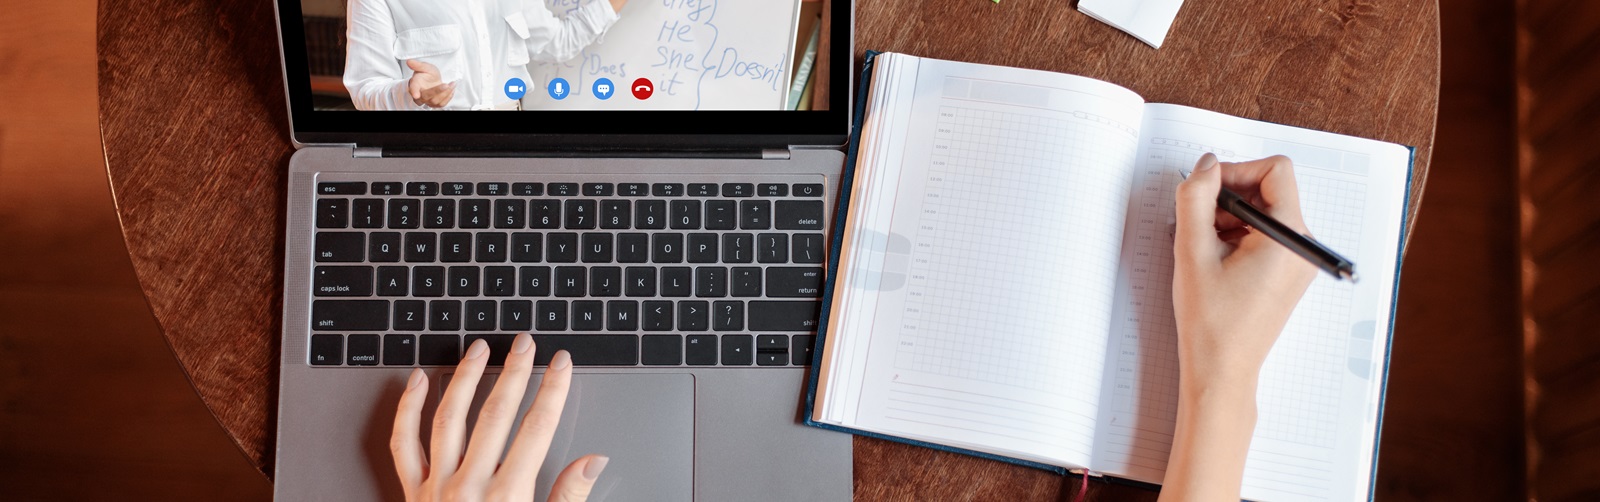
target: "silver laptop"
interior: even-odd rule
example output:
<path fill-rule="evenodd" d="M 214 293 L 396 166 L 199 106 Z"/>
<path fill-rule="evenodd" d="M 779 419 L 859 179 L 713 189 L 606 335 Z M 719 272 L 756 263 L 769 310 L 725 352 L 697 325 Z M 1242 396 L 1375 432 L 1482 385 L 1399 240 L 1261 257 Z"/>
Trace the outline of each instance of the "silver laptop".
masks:
<path fill-rule="evenodd" d="M 611 457 L 591 500 L 845 500 L 851 496 L 851 437 L 800 424 L 831 224 L 849 125 L 850 2 L 833 2 L 831 12 L 810 0 L 485 0 L 278 0 L 278 25 L 295 152 L 289 163 L 282 346 L 274 494 L 281 500 L 400 500 L 402 496 L 387 444 L 397 400 L 413 367 L 446 385 L 466 345 L 483 338 L 500 363 L 516 332 L 533 334 L 542 366 L 558 350 L 569 350 L 578 368 L 557 436 L 538 480 L 541 501 L 558 470 L 583 454 L 600 453 Z M 817 47 L 829 47 L 832 72 L 815 72 Z M 493 366 L 479 388 L 474 411 L 496 381 Z M 445 385 L 434 385 L 425 413 L 429 417 Z"/>

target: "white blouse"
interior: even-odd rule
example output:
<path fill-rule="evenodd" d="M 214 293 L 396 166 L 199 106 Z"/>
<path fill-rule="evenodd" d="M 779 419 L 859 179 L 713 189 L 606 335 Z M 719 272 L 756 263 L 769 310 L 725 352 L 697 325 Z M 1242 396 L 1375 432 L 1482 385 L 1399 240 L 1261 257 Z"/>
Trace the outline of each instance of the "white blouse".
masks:
<path fill-rule="evenodd" d="M 581 50 L 596 41 L 619 18 L 607 0 L 590 0 L 572 9 L 564 18 L 559 18 L 540 0 L 350 0 L 348 7 L 348 48 L 343 82 L 358 110 L 416 110 L 428 108 L 413 102 L 406 87 L 413 72 L 405 63 L 412 58 L 438 67 L 443 83 L 458 82 L 446 109 L 489 109 L 514 101 L 503 93 L 506 81 L 518 77 L 535 89 L 526 67 L 530 60 L 561 62 L 577 56 Z"/>

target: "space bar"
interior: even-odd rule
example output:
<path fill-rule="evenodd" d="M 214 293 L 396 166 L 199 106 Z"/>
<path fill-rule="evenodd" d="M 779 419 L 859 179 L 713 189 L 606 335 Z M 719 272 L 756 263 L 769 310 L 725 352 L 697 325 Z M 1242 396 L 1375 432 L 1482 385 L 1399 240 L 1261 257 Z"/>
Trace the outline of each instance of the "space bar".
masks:
<path fill-rule="evenodd" d="M 637 365 L 639 347 L 637 335 L 604 335 L 600 334 L 552 335 L 532 334 L 535 345 L 535 365 L 547 365 L 558 350 L 568 350 L 575 365 Z"/>

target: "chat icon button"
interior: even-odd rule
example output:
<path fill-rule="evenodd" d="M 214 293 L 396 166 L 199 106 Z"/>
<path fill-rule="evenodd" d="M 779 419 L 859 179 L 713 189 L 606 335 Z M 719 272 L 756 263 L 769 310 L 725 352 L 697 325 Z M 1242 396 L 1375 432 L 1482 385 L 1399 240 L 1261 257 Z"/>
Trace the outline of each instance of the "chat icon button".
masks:
<path fill-rule="evenodd" d="M 598 78 L 593 85 L 593 92 L 594 96 L 601 100 L 608 100 L 614 93 L 615 88 L 612 82 L 606 78 Z"/>

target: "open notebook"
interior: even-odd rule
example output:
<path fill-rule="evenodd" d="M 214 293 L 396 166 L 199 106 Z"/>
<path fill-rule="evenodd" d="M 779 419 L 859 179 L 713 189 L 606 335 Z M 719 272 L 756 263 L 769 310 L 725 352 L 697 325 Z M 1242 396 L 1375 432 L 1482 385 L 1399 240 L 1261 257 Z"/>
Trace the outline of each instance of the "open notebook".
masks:
<path fill-rule="evenodd" d="M 1320 241 L 1355 261 L 1363 281 L 1352 285 L 1320 274 L 1298 306 L 1264 366 L 1257 398 L 1259 417 L 1246 467 L 1243 496 L 1253 500 L 1356 500 L 1369 498 L 1373 475 L 1412 151 L 1399 145 L 1242 119 L 1182 106 L 1147 103 L 1126 88 L 1084 77 L 879 53 L 868 61 L 858 126 L 841 198 L 821 329 L 822 342 L 807 423 L 1063 470 L 1080 470 L 1148 483 L 1161 482 L 1174 428 L 1177 374 L 1171 292 L 1174 187 L 1205 151 L 1234 162 L 1284 153 L 1294 161 L 1307 225 Z"/>

